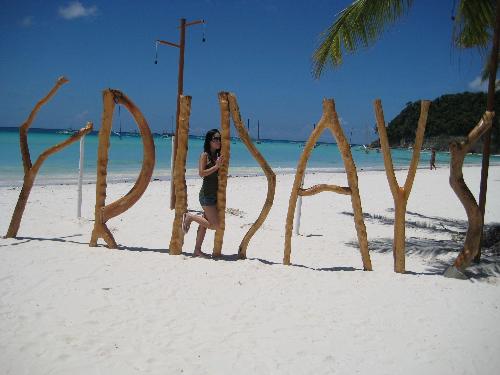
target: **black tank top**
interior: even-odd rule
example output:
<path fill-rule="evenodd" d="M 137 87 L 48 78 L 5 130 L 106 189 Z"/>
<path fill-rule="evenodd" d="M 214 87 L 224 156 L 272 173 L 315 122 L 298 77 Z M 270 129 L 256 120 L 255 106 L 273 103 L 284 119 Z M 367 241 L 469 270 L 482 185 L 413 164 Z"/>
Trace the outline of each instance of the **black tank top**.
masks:
<path fill-rule="evenodd" d="M 218 183 L 218 170 L 207 176 L 203 177 L 203 183 L 200 191 L 200 195 L 213 197 L 217 197 Z M 207 164 L 205 169 L 208 169 L 214 166 L 215 164 L 207 154 Z"/>

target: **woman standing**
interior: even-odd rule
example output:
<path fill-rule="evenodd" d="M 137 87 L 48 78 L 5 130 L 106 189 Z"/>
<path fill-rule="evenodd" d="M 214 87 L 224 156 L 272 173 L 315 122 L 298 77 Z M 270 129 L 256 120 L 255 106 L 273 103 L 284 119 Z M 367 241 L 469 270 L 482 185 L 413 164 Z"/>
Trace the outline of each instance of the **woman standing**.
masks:
<path fill-rule="evenodd" d="M 433 147 L 431 151 L 430 166 L 430 170 L 435 169 L 436 169 L 435 163 L 436 157 L 436 151 L 434 147 Z"/>
<path fill-rule="evenodd" d="M 219 217 L 217 209 L 218 171 L 224 160 L 223 156 L 220 155 L 221 141 L 221 136 L 218 129 L 212 129 L 206 133 L 204 144 L 204 150 L 199 159 L 199 174 L 203 179 L 203 183 L 199 193 L 199 200 L 204 212 L 203 216 L 195 215 L 186 212 L 183 217 L 182 226 L 184 233 L 188 232 L 192 221 L 196 221 L 199 225 L 197 233 L 195 249 L 193 255 L 196 257 L 201 256 L 205 257 L 209 255 L 202 252 L 201 248 L 207 229 L 215 230 L 219 229 Z"/>

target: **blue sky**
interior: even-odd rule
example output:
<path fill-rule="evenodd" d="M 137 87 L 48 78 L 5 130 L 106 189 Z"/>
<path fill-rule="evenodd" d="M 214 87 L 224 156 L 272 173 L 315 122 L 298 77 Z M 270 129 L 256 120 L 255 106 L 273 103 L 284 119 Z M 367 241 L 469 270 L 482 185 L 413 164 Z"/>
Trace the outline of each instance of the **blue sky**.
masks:
<path fill-rule="evenodd" d="M 349 1 L 214 0 L 112 1 L 2 1 L 0 19 L 0 126 L 18 126 L 26 119 L 35 103 L 49 91 L 58 76 L 64 75 L 71 80 L 39 113 L 33 127 L 56 128 L 81 128 L 87 120 L 100 127 L 102 108 L 102 90 L 109 87 L 121 90 L 139 106 L 153 131 L 160 132 L 170 128 L 176 108 L 178 48 L 159 46 L 159 63 L 154 65 L 155 39 L 162 39 L 177 43 L 179 38 L 178 24 L 181 17 L 191 20 L 206 19 L 206 42 L 202 43 L 203 27 L 199 25 L 188 28 L 185 60 L 184 93 L 192 96 L 191 134 L 202 134 L 208 129 L 219 126 L 220 118 L 217 96 L 218 91 L 232 91 L 237 95 L 242 117 L 250 120 L 252 136 L 256 136 L 257 119 L 261 124 L 261 138 L 305 140 L 321 115 L 321 102 L 324 97 L 333 97 L 346 134 L 352 134 L 352 142 L 365 142 L 374 123 L 373 100 L 381 97 L 387 122 L 397 115 L 409 100 L 432 99 L 447 93 L 482 90 L 477 81 L 485 58 L 476 51 L 457 51 L 451 44 L 452 23 L 450 18 L 453 0 L 416 0 L 410 13 L 389 29 L 374 46 L 346 57 L 343 65 L 315 80 L 311 74 L 311 57 L 321 32 L 327 28 Z M 133 121 L 126 111 L 121 111 L 124 131 L 135 129 Z M 333 140 L 328 134 L 323 140 Z"/>

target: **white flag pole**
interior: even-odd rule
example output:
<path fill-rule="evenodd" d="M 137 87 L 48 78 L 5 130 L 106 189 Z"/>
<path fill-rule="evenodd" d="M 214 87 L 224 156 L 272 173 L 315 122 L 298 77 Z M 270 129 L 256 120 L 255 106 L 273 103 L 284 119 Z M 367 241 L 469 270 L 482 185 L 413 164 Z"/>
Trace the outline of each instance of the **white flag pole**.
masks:
<path fill-rule="evenodd" d="M 79 166 L 78 185 L 78 189 L 77 210 L 77 218 L 81 218 L 82 195 L 82 183 L 83 179 L 84 157 L 84 141 L 85 135 L 80 138 L 80 153 Z"/>
<path fill-rule="evenodd" d="M 296 235 L 299 235 L 300 224 L 301 218 L 301 212 L 302 200 L 302 196 L 300 195 L 299 194 L 298 199 L 296 212 L 295 221 L 295 231 Z M 305 173 L 304 173 L 302 177 L 300 188 L 303 188 Z"/>
<path fill-rule="evenodd" d="M 171 174 L 170 179 L 171 177 L 171 182 L 170 187 L 171 185 L 171 197 L 174 192 L 174 156 L 174 151 L 175 139 L 175 135 L 172 135 L 171 156 Z"/>

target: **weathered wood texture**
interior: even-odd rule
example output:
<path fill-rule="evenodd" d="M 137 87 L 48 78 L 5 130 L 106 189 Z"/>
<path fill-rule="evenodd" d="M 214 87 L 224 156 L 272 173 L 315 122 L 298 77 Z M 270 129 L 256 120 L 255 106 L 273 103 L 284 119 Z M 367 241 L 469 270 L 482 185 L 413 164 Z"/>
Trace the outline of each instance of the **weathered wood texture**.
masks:
<path fill-rule="evenodd" d="M 32 166 L 31 162 L 29 149 L 28 145 L 27 134 L 30 126 L 31 126 L 34 119 L 40 108 L 52 98 L 61 86 L 69 81 L 66 77 L 62 76 L 57 79 L 56 83 L 46 96 L 37 103 L 33 109 L 25 123 L 22 124 L 19 131 L 20 133 L 20 144 L 22 157 L 23 161 L 24 173 L 26 174 Z"/>
<path fill-rule="evenodd" d="M 59 151 L 78 140 L 83 136 L 92 131 L 93 125 L 90 121 L 87 125 L 69 138 L 62 142 L 49 148 L 40 154 L 33 166 L 30 155 L 27 135 L 30 127 L 40 108 L 52 98 L 60 87 L 69 81 L 64 77 L 60 77 L 53 88 L 49 92 L 46 96 L 37 103 L 27 119 L 21 126 L 19 130 L 20 134 L 20 146 L 23 163 L 24 173 L 23 185 L 15 208 L 11 220 L 6 236 L 6 238 L 11 238 L 16 237 L 19 229 L 24 211 L 37 174 L 43 163 L 49 156 Z"/>
<path fill-rule="evenodd" d="M 18 232 L 24 211 L 32 188 L 37 174 L 43 163 L 50 155 L 60 151 L 71 144 L 77 141 L 82 137 L 92 131 L 93 127 L 92 123 L 88 121 L 87 125 L 69 138 L 62 142 L 49 148 L 40 154 L 35 163 L 29 168 L 27 173 L 24 176 L 23 186 L 21 191 L 14 211 L 11 220 L 6 237 L 7 238 L 16 237 Z"/>
<path fill-rule="evenodd" d="M 372 270 L 371 260 L 369 254 L 366 230 L 363 218 L 361 202 L 358 185 L 357 170 L 351 154 L 350 146 L 346 139 L 337 116 L 333 99 L 323 99 L 323 114 L 318 124 L 307 141 L 299 161 L 290 197 L 285 228 L 285 242 L 283 264 L 290 265 L 291 244 L 291 240 L 293 225 L 293 220 L 295 212 L 297 199 L 299 194 L 304 196 L 316 194 L 323 191 L 331 191 L 351 196 L 351 203 L 353 208 L 355 225 L 364 270 Z M 309 157 L 318 139 L 325 129 L 329 128 L 337 142 L 345 168 L 349 187 L 341 187 L 334 185 L 320 185 L 307 189 L 301 189 L 301 184 Z"/>
<path fill-rule="evenodd" d="M 95 219 L 94 227 L 89 245 L 93 247 L 97 246 L 98 237 L 104 239 L 109 248 L 117 248 L 117 245 L 112 234 L 107 227 L 106 222 L 110 219 L 126 211 L 139 200 L 146 189 L 151 179 L 155 162 L 155 149 L 153 139 L 148 125 L 144 117 L 136 105 L 124 94 L 118 90 L 108 89 L 103 91 L 103 112 L 102 123 L 99 134 L 96 192 Z M 110 143 L 110 134 L 112 126 L 112 121 L 115 104 L 122 104 L 130 112 L 137 124 L 140 132 L 143 144 L 143 161 L 140 173 L 132 189 L 123 197 L 105 206 L 107 182 L 106 184 L 107 173 L 108 157 Z"/>
<path fill-rule="evenodd" d="M 188 147 L 189 123 L 191 108 L 191 97 L 181 95 L 180 100 L 180 109 L 178 135 L 177 150 L 175 161 L 174 179 L 175 197 L 175 215 L 172 228 L 172 234 L 169 247 L 169 255 L 178 255 L 182 253 L 182 249 L 184 242 L 184 233 L 182 229 L 182 219 L 185 212 L 187 212 L 187 189 L 185 175 L 185 170 Z"/>
<path fill-rule="evenodd" d="M 214 243 L 212 257 L 221 257 L 225 225 L 226 193 L 228 173 L 228 169 L 230 158 L 230 116 L 228 96 L 228 92 L 219 92 L 218 97 L 221 114 L 221 154 L 224 158 L 224 162 L 218 170 L 218 181 L 217 204 L 217 208 L 219 216 L 219 228 L 216 232 L 214 238 Z"/>
<path fill-rule="evenodd" d="M 458 141 L 450 143 L 450 152 L 451 154 L 449 183 L 455 193 L 464 207 L 468 218 L 468 227 L 463 248 L 452 266 L 445 271 L 445 276 L 450 276 L 454 277 L 455 273 L 452 267 L 461 272 L 469 266 L 479 250 L 483 220 L 480 208 L 474 196 L 464 181 L 462 168 L 463 168 L 464 159 L 469 150 L 477 141 L 481 136 L 491 128 L 494 116 L 494 112 L 487 111 L 477 125 L 473 128 L 464 141 L 458 142 Z"/>
<path fill-rule="evenodd" d="M 301 196 L 310 196 L 323 192 L 328 191 L 338 193 L 338 194 L 349 195 L 351 194 L 351 189 L 348 187 L 343 187 L 335 185 L 322 184 L 318 184 L 306 189 L 300 188 L 299 187 L 298 195 Z"/>
<path fill-rule="evenodd" d="M 395 175 L 387 134 L 381 100 L 377 99 L 374 103 L 377 123 L 377 127 L 383 154 L 385 168 L 388 181 L 393 198 L 395 207 L 394 236 L 393 245 L 394 271 L 398 273 L 405 273 L 405 219 L 407 202 L 410 195 L 417 169 L 426 126 L 429 107 L 431 102 L 426 100 L 421 100 L 421 108 L 411 162 L 405 183 L 403 187 L 399 186 Z"/>
<path fill-rule="evenodd" d="M 235 94 L 229 93 L 228 97 L 230 112 L 235 126 L 238 132 L 240 138 L 256 161 L 257 161 L 267 177 L 267 192 L 266 199 L 260 214 L 255 222 L 254 222 L 245 235 L 242 240 L 239 247 L 238 254 L 240 259 L 245 259 L 249 242 L 257 230 L 261 227 L 273 205 L 276 185 L 276 176 L 272 169 L 253 143 L 241 119 L 241 115 Z"/>

